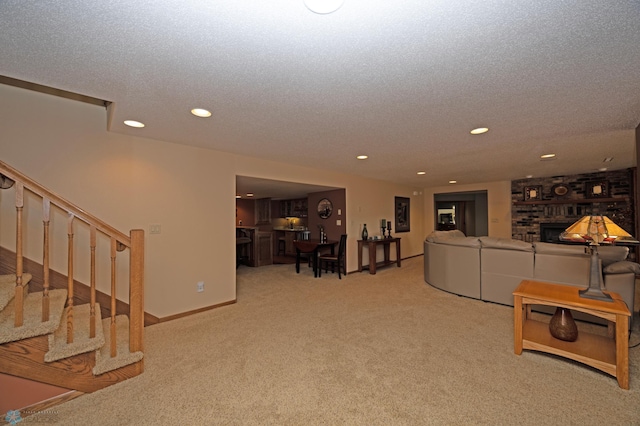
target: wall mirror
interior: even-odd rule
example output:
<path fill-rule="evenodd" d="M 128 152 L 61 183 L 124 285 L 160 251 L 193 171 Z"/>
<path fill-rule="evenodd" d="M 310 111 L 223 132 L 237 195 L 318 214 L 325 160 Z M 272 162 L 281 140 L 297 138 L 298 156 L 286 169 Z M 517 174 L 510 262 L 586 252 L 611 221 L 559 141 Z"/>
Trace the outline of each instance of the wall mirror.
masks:
<path fill-rule="evenodd" d="M 332 203 L 329 199 L 325 198 L 323 198 L 318 202 L 317 209 L 318 214 L 320 218 L 325 219 L 329 218 L 331 216 L 333 209 Z"/>

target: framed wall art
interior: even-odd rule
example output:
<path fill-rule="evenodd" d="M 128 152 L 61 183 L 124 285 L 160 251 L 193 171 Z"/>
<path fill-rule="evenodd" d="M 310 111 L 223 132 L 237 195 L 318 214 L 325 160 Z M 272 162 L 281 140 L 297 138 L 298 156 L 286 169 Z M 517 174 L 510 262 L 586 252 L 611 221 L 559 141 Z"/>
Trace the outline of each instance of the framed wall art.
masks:
<path fill-rule="evenodd" d="M 527 201 L 541 200 L 542 198 L 542 186 L 537 185 L 539 186 L 529 186 L 525 187 L 524 192 L 524 200 Z"/>
<path fill-rule="evenodd" d="M 586 187 L 585 196 L 589 198 L 609 197 L 609 185 L 608 181 L 597 181 L 593 182 L 587 182 Z"/>
<path fill-rule="evenodd" d="M 395 217 L 395 232 L 397 233 L 410 231 L 410 199 L 403 197 L 395 197 L 395 203 L 394 207 Z"/>

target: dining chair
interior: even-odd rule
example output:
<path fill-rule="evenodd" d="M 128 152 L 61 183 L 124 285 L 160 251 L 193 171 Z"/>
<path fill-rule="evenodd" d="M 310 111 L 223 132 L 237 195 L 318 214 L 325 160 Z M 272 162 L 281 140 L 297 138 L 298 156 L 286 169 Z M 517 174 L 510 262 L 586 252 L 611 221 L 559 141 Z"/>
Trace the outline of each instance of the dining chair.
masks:
<path fill-rule="evenodd" d="M 321 277 L 323 265 L 325 269 L 325 273 L 328 272 L 329 265 L 331 265 L 331 271 L 334 272 L 334 268 L 337 267 L 339 279 L 341 279 L 341 270 L 343 270 L 345 275 L 347 274 L 346 270 L 345 257 L 346 243 L 347 235 L 343 234 L 340 239 L 337 254 L 322 254 L 318 256 L 318 269 L 319 277 Z"/>

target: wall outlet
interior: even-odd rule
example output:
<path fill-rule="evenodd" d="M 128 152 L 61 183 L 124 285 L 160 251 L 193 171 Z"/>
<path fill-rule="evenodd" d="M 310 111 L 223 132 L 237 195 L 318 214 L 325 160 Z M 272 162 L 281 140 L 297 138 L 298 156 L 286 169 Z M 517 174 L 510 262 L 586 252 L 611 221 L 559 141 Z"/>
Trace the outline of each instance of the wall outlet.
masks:
<path fill-rule="evenodd" d="M 197 284 L 197 292 L 203 292 L 204 290 L 204 283 L 203 281 L 199 281 Z"/>
<path fill-rule="evenodd" d="M 336 219 L 336 224 L 337 226 L 341 226 L 341 221 L 339 218 L 337 221 Z"/>
<path fill-rule="evenodd" d="M 161 225 L 159 224 L 151 224 L 149 228 L 149 233 L 152 234 L 160 234 L 161 232 Z"/>

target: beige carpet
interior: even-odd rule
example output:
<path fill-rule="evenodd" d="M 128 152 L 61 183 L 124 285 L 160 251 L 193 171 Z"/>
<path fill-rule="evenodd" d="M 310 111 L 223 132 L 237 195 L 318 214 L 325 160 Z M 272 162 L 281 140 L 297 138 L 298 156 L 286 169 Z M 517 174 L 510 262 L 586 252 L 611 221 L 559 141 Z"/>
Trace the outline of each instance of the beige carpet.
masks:
<path fill-rule="evenodd" d="M 44 357 L 45 362 L 50 362 L 62 359 L 86 352 L 94 351 L 102 347 L 105 342 L 104 332 L 100 318 L 96 318 L 96 329 L 95 337 L 90 338 L 90 322 L 91 312 L 89 304 L 83 304 L 73 307 L 73 343 L 67 343 L 67 333 L 66 310 L 57 329 L 53 333 L 49 334 L 48 339 L 49 350 Z M 95 311 L 99 317 L 100 314 L 100 305 L 96 303 Z"/>
<path fill-rule="evenodd" d="M 50 316 L 48 321 L 42 322 L 42 316 L 41 318 L 43 293 L 39 292 L 30 293 L 25 297 L 23 307 L 23 325 L 19 327 L 14 327 L 15 311 L 15 298 L 10 301 L 7 305 L 0 313 L 0 344 L 19 340 L 31 337 L 52 333 L 59 327 L 67 296 L 67 289 L 55 289 L 49 291 L 50 305 Z"/>
<path fill-rule="evenodd" d="M 297 276 L 292 265 L 274 265 L 258 268 L 239 267 L 237 304 L 146 328 L 145 373 L 133 379 L 54 407 L 55 423 L 67 425 L 388 425 L 516 425 L 640 425 L 640 348 L 630 349 L 630 391 L 620 390 L 614 378 L 583 365 L 549 355 L 526 351 L 520 357 L 513 354 L 513 308 L 459 297 L 434 289 L 423 282 L 422 256 L 403 262 L 402 268 L 381 268 L 376 276 L 354 272 L 341 280 L 330 274 L 314 280 L 311 270 L 303 267 Z M 640 341 L 637 322 L 631 343 Z"/>

